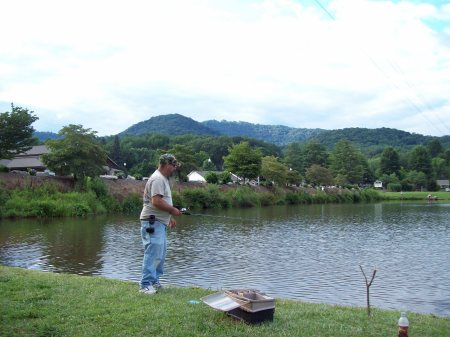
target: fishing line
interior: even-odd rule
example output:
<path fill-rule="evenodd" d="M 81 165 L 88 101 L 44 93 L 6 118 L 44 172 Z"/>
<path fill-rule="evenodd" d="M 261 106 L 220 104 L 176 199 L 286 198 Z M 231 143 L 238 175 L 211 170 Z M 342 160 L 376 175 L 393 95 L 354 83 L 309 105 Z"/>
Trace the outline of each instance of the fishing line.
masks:
<path fill-rule="evenodd" d="M 179 211 L 181 211 L 183 215 L 189 215 L 196 216 L 209 217 L 226 219 L 243 220 L 258 221 L 261 220 L 256 218 L 238 217 L 224 216 L 218 215 L 214 215 L 198 213 L 192 213 L 188 210 L 184 208 L 183 208 Z"/>

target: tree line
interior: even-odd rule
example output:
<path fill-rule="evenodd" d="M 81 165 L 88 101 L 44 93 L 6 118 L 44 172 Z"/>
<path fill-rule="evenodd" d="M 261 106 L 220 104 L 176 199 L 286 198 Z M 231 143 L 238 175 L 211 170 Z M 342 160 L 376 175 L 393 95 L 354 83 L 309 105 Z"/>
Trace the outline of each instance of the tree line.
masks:
<path fill-rule="evenodd" d="M 156 169 L 159 155 L 165 152 L 173 153 L 182 165 L 178 173 L 178 180 L 183 181 L 187 180 L 187 175 L 194 170 L 210 171 L 209 180 L 213 182 L 229 182 L 229 176 L 214 177 L 216 171 L 232 172 L 247 181 L 259 178 L 261 183 L 280 185 L 293 184 L 298 185 L 306 183 L 315 186 L 369 186 L 376 180 L 380 180 L 390 189 L 395 191 L 425 189 L 432 191 L 437 190 L 436 179 L 448 179 L 450 175 L 450 149 L 444 147 L 437 138 L 407 150 L 390 146 L 384 148 L 382 152 L 372 156 L 363 153 L 348 139 L 342 138 L 330 149 L 317 139 L 306 142 L 294 142 L 282 147 L 264 141 L 243 137 L 196 135 L 181 135 L 173 136 L 157 134 L 148 134 L 98 137 L 96 132 L 81 125 L 67 125 L 59 131 L 60 138 L 44 142 L 52 152 L 44 156 L 43 160 L 47 167 L 58 174 L 65 175 L 72 174 L 82 187 L 86 178 L 101 174 L 108 156 L 115 161 L 126 173 L 138 178 L 148 176 Z M 38 142 L 32 136 L 33 129 L 32 125 L 38 118 L 26 109 L 12 106 L 12 111 L 0 114 L 0 159 L 7 159 L 28 149 Z"/>

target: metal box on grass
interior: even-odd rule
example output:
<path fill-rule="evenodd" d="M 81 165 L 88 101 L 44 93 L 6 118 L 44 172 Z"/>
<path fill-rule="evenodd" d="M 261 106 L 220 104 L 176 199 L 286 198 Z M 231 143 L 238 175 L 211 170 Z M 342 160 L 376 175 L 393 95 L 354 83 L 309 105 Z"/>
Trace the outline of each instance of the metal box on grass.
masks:
<path fill-rule="evenodd" d="M 235 289 L 206 296 L 201 299 L 204 303 L 216 309 L 225 312 L 230 316 L 250 324 L 255 324 L 267 321 L 273 321 L 275 306 L 274 299 L 259 291 L 254 289 Z"/>
<path fill-rule="evenodd" d="M 271 309 L 275 308 L 274 298 L 270 297 L 263 293 L 257 290 L 253 289 L 236 289 L 227 291 L 224 292 L 233 299 L 241 304 L 241 308 L 248 311 L 253 312 L 262 310 Z"/>
<path fill-rule="evenodd" d="M 274 314 L 275 308 L 262 310 L 254 312 L 250 312 L 245 310 L 240 307 L 231 310 L 227 312 L 227 316 L 228 315 L 232 317 L 243 321 L 250 324 L 257 324 L 269 321 L 269 322 L 273 321 Z"/>

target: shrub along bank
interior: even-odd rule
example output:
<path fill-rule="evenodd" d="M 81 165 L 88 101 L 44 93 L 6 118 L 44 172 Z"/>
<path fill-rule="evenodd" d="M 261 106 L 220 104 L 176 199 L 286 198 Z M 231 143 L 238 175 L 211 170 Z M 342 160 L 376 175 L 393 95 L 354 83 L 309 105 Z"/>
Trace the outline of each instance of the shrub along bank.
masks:
<path fill-rule="evenodd" d="M 104 181 L 100 179 L 90 179 L 85 191 L 61 191 L 58 185 L 48 182 L 38 185 L 27 185 L 12 189 L 0 188 L 0 217 L 60 217 L 81 216 L 110 213 L 121 213 L 138 214 L 142 206 L 142 197 L 140 193 L 132 192 L 120 198 L 113 197 Z M 221 209 L 247 207 L 254 207 L 289 204 L 293 205 L 319 203 L 345 203 L 368 202 L 381 200 L 381 194 L 374 190 L 345 190 L 335 189 L 324 191 L 318 190 L 287 190 L 279 188 L 258 191 L 250 186 L 241 186 L 230 188 L 224 188 L 217 185 L 207 185 L 202 187 L 186 187 L 173 191 L 174 205 L 180 208 L 199 209 Z"/>

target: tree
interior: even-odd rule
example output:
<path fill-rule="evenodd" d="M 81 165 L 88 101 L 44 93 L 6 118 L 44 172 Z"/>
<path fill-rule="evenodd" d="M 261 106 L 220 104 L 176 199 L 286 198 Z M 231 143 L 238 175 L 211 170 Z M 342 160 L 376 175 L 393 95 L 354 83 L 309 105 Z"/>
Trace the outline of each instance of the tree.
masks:
<path fill-rule="evenodd" d="M 418 172 L 418 171 L 413 170 L 408 172 L 405 178 L 402 182 L 402 184 L 407 184 L 411 185 L 414 189 L 418 190 L 422 190 L 427 184 L 427 179 L 426 175 L 422 172 Z"/>
<path fill-rule="evenodd" d="M 423 172 L 427 177 L 427 178 L 431 178 L 431 174 L 432 170 L 431 165 L 431 159 L 428 151 L 424 146 L 420 145 L 415 147 L 412 151 L 410 155 L 410 170 L 414 170 L 419 172 Z"/>
<path fill-rule="evenodd" d="M 229 153 L 229 149 L 233 144 L 231 138 L 224 136 L 218 137 L 207 137 L 204 141 L 197 145 L 196 151 L 200 151 L 202 150 L 208 153 L 210 158 L 217 168 L 222 168 L 223 164 L 224 157 Z"/>
<path fill-rule="evenodd" d="M 206 152 L 202 150 L 201 151 L 197 151 L 191 143 L 189 143 L 194 152 L 194 155 L 197 167 L 203 167 L 203 166 L 208 159 L 210 159 L 209 154 Z M 215 168 L 213 169 L 207 169 L 210 170 L 216 170 Z"/>
<path fill-rule="evenodd" d="M 58 134 L 63 138 L 56 140 L 48 140 L 46 144 L 51 153 L 43 155 L 42 159 L 48 168 L 60 175 L 66 175 L 73 174 L 77 188 L 81 189 L 85 187 L 85 177 L 95 177 L 103 173 L 107 157 L 106 152 L 99 142 L 96 137 L 96 131 L 92 131 L 88 128 L 86 129 L 79 125 L 71 124 L 62 128 Z"/>
<path fill-rule="evenodd" d="M 393 173 L 397 174 L 400 170 L 399 156 L 396 150 L 392 147 L 388 147 L 383 150 L 381 157 L 380 166 L 381 174 L 384 174 L 389 175 Z"/>
<path fill-rule="evenodd" d="M 206 175 L 205 179 L 207 183 L 216 184 L 219 182 L 219 175 L 214 172 L 210 172 Z"/>
<path fill-rule="evenodd" d="M 203 162 L 202 169 L 205 171 L 215 171 L 216 169 L 215 165 L 212 163 L 211 159 L 207 158 L 209 159 L 207 159 Z"/>
<path fill-rule="evenodd" d="M 448 149 L 444 152 L 443 157 L 445 160 L 446 164 L 450 166 L 450 149 Z"/>
<path fill-rule="evenodd" d="M 364 174 L 364 167 L 368 167 L 364 164 L 365 159 L 361 153 L 355 149 L 351 143 L 345 139 L 341 139 L 336 145 L 331 155 L 331 169 L 335 176 L 340 178 L 336 180 L 341 184 L 345 184 L 345 182 L 352 184 L 359 184 L 362 182 Z"/>
<path fill-rule="evenodd" d="M 427 150 L 428 148 L 429 153 L 432 158 L 441 155 L 444 150 L 444 149 L 439 139 L 434 138 L 434 139 L 430 141 L 427 145 Z"/>
<path fill-rule="evenodd" d="M 303 164 L 305 168 L 309 168 L 313 165 L 318 165 L 323 167 L 327 167 L 328 158 L 328 154 L 325 147 L 317 140 L 309 141 L 305 146 L 303 150 Z"/>
<path fill-rule="evenodd" d="M 114 136 L 113 146 L 111 152 L 111 157 L 117 164 L 121 165 L 124 163 L 122 155 L 120 140 L 119 136 L 117 135 Z"/>
<path fill-rule="evenodd" d="M 446 179 L 448 178 L 449 168 L 447 164 L 446 166 L 445 159 L 438 157 L 434 157 L 436 158 L 432 158 L 431 162 L 432 170 L 433 174 L 432 174 L 434 179 Z"/>
<path fill-rule="evenodd" d="M 244 141 L 238 144 L 232 146 L 229 150 L 229 154 L 224 157 L 224 165 L 225 169 L 237 175 L 242 177 L 244 180 L 258 177 L 260 173 L 261 169 L 262 155 L 258 149 L 252 149 L 249 145 L 249 143 Z"/>
<path fill-rule="evenodd" d="M 0 159 L 11 159 L 16 155 L 28 151 L 31 147 L 37 143 L 37 140 L 32 137 L 34 129 L 31 125 L 39 118 L 33 115 L 34 112 L 20 107 L 15 107 L 11 103 L 12 111 L 9 112 L 0 113 Z"/>
<path fill-rule="evenodd" d="M 290 168 L 287 172 L 287 183 L 293 185 L 300 185 L 302 182 L 302 177 L 298 171 L 291 169 Z"/>
<path fill-rule="evenodd" d="M 334 179 L 332 174 L 331 171 L 326 168 L 319 165 L 314 164 L 306 170 L 306 172 L 305 177 L 307 182 L 316 185 L 329 186 L 334 185 Z"/>
<path fill-rule="evenodd" d="M 294 142 L 288 145 L 287 145 L 285 150 L 284 151 L 284 161 L 289 168 L 301 173 L 304 173 L 305 170 L 304 165 L 303 154 L 303 150 L 301 144 L 298 142 Z"/>
<path fill-rule="evenodd" d="M 261 173 L 266 180 L 275 182 L 278 185 L 282 186 L 286 184 L 287 178 L 287 173 L 288 171 L 285 165 L 280 162 L 276 157 L 272 156 L 267 156 L 262 158 Z"/>

